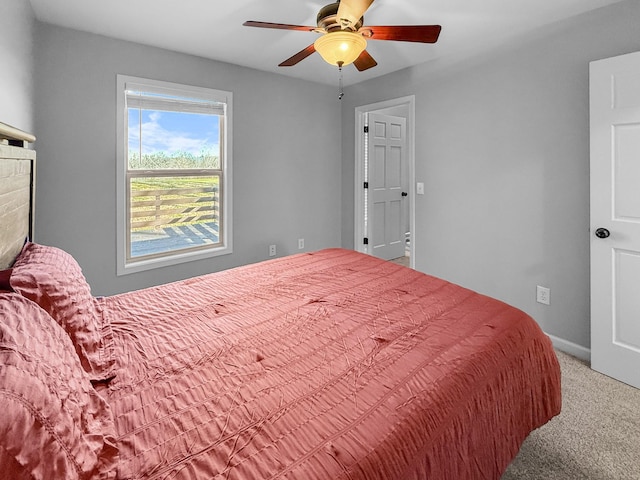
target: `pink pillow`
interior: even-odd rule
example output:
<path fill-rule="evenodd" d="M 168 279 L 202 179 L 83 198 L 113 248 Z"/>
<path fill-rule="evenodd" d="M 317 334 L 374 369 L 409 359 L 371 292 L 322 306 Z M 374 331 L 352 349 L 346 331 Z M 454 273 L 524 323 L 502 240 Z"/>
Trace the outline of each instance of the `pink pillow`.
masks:
<path fill-rule="evenodd" d="M 108 379 L 114 375 L 114 362 L 113 339 L 110 322 L 104 316 L 101 304 L 94 298 L 79 265 L 72 256 L 60 249 L 28 242 L 14 263 L 10 279 L 12 289 L 38 304 L 55 320 L 63 327 L 70 337 L 83 367 L 89 374 L 91 379 L 97 381 Z"/>
<path fill-rule="evenodd" d="M 11 472 L 19 478 L 50 479 L 54 478 L 75 479 L 100 478 L 114 478 L 118 452 L 115 441 L 115 428 L 109 404 L 93 389 L 87 374 L 82 368 L 68 335 L 48 314 L 34 303 L 16 293 L 0 293 L 0 388 L 0 472 Z"/>

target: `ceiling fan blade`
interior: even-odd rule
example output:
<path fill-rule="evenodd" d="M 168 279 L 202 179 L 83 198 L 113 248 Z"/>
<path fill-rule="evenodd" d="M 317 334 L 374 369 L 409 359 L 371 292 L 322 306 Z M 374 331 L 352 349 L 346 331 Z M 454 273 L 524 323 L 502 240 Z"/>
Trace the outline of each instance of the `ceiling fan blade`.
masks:
<path fill-rule="evenodd" d="M 363 71 L 376 66 L 377 64 L 376 60 L 364 49 L 359 56 L 354 62 L 355 67 L 360 71 Z"/>
<path fill-rule="evenodd" d="M 312 54 L 316 51 L 313 43 L 307 47 L 281 63 L 277 66 L 284 67 L 293 66 Z"/>
<path fill-rule="evenodd" d="M 435 43 L 438 39 L 441 29 L 441 25 L 412 25 L 402 26 L 366 26 L 361 28 L 360 31 L 366 38 L 373 40 L 387 40 L 413 42 L 426 43 Z"/>
<path fill-rule="evenodd" d="M 286 30 L 305 31 L 315 31 L 319 27 L 306 26 L 292 25 L 286 24 L 274 23 L 255 21 L 247 21 L 242 24 L 245 26 L 265 28 L 278 29 Z"/>
<path fill-rule="evenodd" d="M 360 19 L 373 2 L 375 0 L 340 0 L 336 18 L 343 28 L 356 25 Z"/>

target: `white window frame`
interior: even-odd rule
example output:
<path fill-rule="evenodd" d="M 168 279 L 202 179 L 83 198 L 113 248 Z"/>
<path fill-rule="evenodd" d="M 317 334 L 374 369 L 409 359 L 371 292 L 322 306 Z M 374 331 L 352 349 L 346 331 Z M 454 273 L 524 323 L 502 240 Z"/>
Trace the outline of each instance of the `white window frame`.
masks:
<path fill-rule="evenodd" d="M 124 275 L 232 253 L 232 110 L 232 93 L 225 91 L 117 74 L 117 134 L 116 229 L 117 276 Z M 128 238 L 127 216 L 127 169 L 128 115 L 126 101 L 126 90 L 137 90 L 193 98 L 205 99 L 226 104 L 224 127 L 220 144 L 220 152 L 222 173 L 220 195 L 222 227 L 219 245 L 190 251 L 178 251 L 153 258 L 127 261 Z"/>

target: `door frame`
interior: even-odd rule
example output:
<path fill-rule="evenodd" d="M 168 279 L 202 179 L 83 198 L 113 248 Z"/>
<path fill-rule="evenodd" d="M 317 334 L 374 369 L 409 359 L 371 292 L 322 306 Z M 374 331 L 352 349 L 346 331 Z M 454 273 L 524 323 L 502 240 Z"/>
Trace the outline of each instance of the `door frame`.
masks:
<path fill-rule="evenodd" d="M 360 106 L 355 108 L 355 147 L 354 220 L 354 246 L 356 251 L 367 253 L 362 241 L 365 236 L 364 227 L 362 220 L 365 209 L 362 191 L 364 180 L 364 156 L 365 152 L 364 143 L 364 127 L 366 123 L 367 114 L 371 112 L 378 112 L 396 108 L 402 108 L 406 109 L 406 114 L 392 113 L 394 115 L 406 118 L 407 157 L 408 171 L 409 228 L 410 252 L 410 267 L 415 268 L 415 166 L 415 95 L 402 97 Z"/>

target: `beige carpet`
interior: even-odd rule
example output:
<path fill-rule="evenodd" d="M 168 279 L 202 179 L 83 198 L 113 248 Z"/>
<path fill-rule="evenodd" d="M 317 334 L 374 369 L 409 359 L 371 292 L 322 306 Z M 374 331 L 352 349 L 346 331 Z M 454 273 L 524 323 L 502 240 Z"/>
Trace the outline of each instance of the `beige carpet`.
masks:
<path fill-rule="evenodd" d="M 390 260 L 391 262 L 395 263 L 408 267 L 410 267 L 410 257 L 406 255 L 405 256 Z"/>
<path fill-rule="evenodd" d="M 581 479 L 606 480 L 640 480 L 640 390 L 636 389 L 593 371 L 582 361 L 557 351 L 562 371 L 563 404 L 562 413 L 531 434 L 524 443 L 519 454 L 502 477 L 502 480 L 575 480 Z"/>

